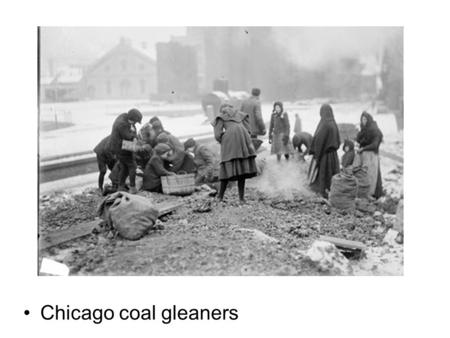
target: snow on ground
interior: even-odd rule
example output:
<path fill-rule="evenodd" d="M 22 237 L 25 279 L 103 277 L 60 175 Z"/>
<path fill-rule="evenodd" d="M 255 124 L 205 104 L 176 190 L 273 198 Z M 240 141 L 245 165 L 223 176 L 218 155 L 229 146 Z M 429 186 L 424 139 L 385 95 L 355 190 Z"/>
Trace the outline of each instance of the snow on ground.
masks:
<path fill-rule="evenodd" d="M 166 129 L 180 138 L 192 135 L 207 133 L 212 133 L 212 127 L 208 124 L 203 124 L 205 117 L 201 109 L 200 103 L 168 104 L 158 104 L 152 105 L 146 101 L 83 101 L 79 102 L 57 103 L 42 103 L 40 109 L 40 121 L 54 121 L 56 117 L 61 122 L 72 122 L 73 126 L 50 131 L 40 131 L 40 157 L 44 158 L 49 156 L 64 155 L 92 150 L 99 141 L 110 133 L 112 124 L 116 116 L 135 106 L 144 113 L 143 123 L 147 121 L 153 116 L 159 115 Z M 320 102 L 285 103 L 293 129 L 295 115 L 297 112 L 302 120 L 303 130 L 313 133 L 319 120 Z M 340 123 L 358 123 L 361 112 L 370 106 L 370 102 L 357 102 L 355 103 L 338 103 L 333 105 L 336 121 Z M 395 117 L 391 114 L 375 115 L 375 117 L 384 134 L 388 137 L 392 134 L 396 134 L 396 124 Z M 262 108 L 264 121 L 269 122 L 272 109 L 272 103 L 263 103 Z M 175 117 L 169 117 L 170 113 L 174 113 Z M 185 113 L 180 116 L 179 112 Z"/>

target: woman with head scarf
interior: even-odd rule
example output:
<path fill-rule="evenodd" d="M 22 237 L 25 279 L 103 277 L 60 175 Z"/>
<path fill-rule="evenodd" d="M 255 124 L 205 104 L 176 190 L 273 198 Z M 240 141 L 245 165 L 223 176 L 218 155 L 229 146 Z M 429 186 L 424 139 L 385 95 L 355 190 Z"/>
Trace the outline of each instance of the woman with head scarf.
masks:
<path fill-rule="evenodd" d="M 369 113 L 364 111 L 361 115 L 360 122 L 360 129 L 356 139 L 359 145 L 358 151 L 360 164 L 367 167 L 370 184 L 370 188 L 369 192 L 372 197 L 379 198 L 382 194 L 382 183 L 379 158 L 378 153 L 380 145 L 383 139 L 383 135 L 377 124 Z"/>
<path fill-rule="evenodd" d="M 148 191 L 157 192 L 162 192 L 161 176 L 175 175 L 175 173 L 169 171 L 169 158 L 172 154 L 172 150 L 170 146 L 161 142 L 160 144 L 156 145 L 154 149 L 153 155 L 147 164 L 144 171 L 143 182 L 143 189 Z"/>
<path fill-rule="evenodd" d="M 283 154 L 287 161 L 291 153 L 293 153 L 293 149 L 292 144 L 289 137 L 290 133 L 290 125 L 288 116 L 287 112 L 284 111 L 282 102 L 275 102 L 273 106 L 273 112 L 271 116 L 269 131 L 269 141 L 272 145 L 271 150 L 271 154 L 277 154 L 277 160 L 280 161 Z"/>
<path fill-rule="evenodd" d="M 223 104 L 220 109 L 220 113 L 212 123 L 216 140 L 221 144 L 221 159 L 219 171 L 220 187 L 218 197 L 219 201 L 223 200 L 224 194 L 229 181 L 237 180 L 238 184 L 239 198 L 241 202 L 245 202 L 244 196 L 245 186 L 245 179 L 256 176 L 257 172 L 256 161 L 255 163 L 256 153 L 250 135 L 249 116 L 246 114 L 235 109 L 229 104 Z"/>
<path fill-rule="evenodd" d="M 314 134 L 310 150 L 311 153 L 318 169 L 316 177 L 311 184 L 311 188 L 322 195 L 322 196 L 326 198 L 331 185 L 332 176 L 339 172 L 339 161 L 337 151 L 340 145 L 340 139 L 338 127 L 334 119 L 332 107 L 328 104 L 323 104 L 320 109 L 320 115 L 321 119 Z"/>

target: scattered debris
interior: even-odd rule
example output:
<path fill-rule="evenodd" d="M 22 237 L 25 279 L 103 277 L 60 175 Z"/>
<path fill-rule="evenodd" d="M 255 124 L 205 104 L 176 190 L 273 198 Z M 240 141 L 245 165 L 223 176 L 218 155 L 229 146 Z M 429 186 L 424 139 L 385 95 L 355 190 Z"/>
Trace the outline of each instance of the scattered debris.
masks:
<path fill-rule="evenodd" d="M 352 273 L 352 269 L 348 260 L 344 256 L 336 247 L 335 245 L 329 242 L 319 240 L 314 242 L 310 248 L 306 253 L 306 255 L 313 263 L 317 265 L 318 269 L 323 272 L 335 275 L 348 275 Z"/>
<path fill-rule="evenodd" d="M 320 236 L 318 240 L 329 242 L 335 245 L 347 259 L 360 259 L 363 255 L 366 247 L 363 243 L 334 237 L 324 236 Z"/>
<path fill-rule="evenodd" d="M 212 200 L 205 189 L 185 197 L 172 196 L 143 191 L 138 194 L 150 200 L 158 209 L 158 219 L 149 234 L 136 241 L 127 241 L 106 231 L 108 227 L 98 224 L 93 234 L 75 238 L 40 250 L 40 256 L 64 263 L 69 267 L 71 275 L 283 275 L 350 274 L 347 264 L 353 269 L 353 274 L 369 275 L 402 274 L 403 246 L 398 244 L 399 236 L 395 236 L 393 245 L 383 245 L 383 240 L 397 220 L 396 214 L 401 194 L 384 197 L 376 201 L 370 200 L 359 201 L 360 209 L 344 212 L 328 206 L 327 201 L 308 191 L 302 170 L 298 171 L 299 163 L 295 161 L 283 161 L 279 166 L 273 156 L 266 161 L 263 174 L 249 181 L 246 190 L 247 205 L 238 204 L 238 192 L 235 184 L 230 187 L 225 196 L 225 203 L 213 204 L 210 211 L 203 213 L 194 210 Z M 92 188 L 84 191 L 69 193 L 53 193 L 40 198 L 39 227 L 42 241 L 50 232 L 74 229 L 80 224 L 91 222 L 95 219 L 97 206 L 102 198 L 96 189 Z M 308 258 L 307 251 L 321 235 L 362 243 L 366 248 L 364 257 L 354 260 L 346 259 L 345 255 L 350 257 L 356 250 L 336 246 L 326 242 L 334 248 L 331 253 L 322 253 L 322 265 Z M 401 179 L 401 175 L 394 171 L 392 175 Z M 386 184 L 396 187 L 396 181 Z M 294 172 L 294 184 L 290 176 Z"/>
<path fill-rule="evenodd" d="M 210 200 L 209 200 L 202 203 L 192 211 L 199 213 L 203 213 L 210 212 L 212 209 L 212 204 Z"/>

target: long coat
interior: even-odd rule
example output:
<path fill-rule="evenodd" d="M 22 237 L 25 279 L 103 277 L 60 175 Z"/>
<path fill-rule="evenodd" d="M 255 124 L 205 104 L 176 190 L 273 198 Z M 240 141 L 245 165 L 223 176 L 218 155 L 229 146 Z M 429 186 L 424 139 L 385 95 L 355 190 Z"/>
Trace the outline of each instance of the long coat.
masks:
<path fill-rule="evenodd" d="M 327 105 L 323 105 L 320 110 L 321 119 L 312 140 L 310 151 L 314 158 L 319 169 L 318 170 L 317 179 L 312 183 L 311 188 L 325 196 L 325 191 L 330 189 L 332 176 L 339 172 L 339 160 L 337 154 L 340 144 L 340 137 L 338 128 L 334 118 L 331 106 Z"/>
<path fill-rule="evenodd" d="M 128 118 L 128 113 L 124 113 L 119 115 L 116 119 L 113 124 L 112 131 L 110 137 L 110 148 L 113 153 L 123 155 L 130 155 L 133 153 L 122 149 L 122 141 L 125 140 L 131 141 L 137 137 L 136 129 L 129 123 Z"/>
<path fill-rule="evenodd" d="M 284 112 L 280 114 L 279 114 L 275 112 L 271 114 L 271 118 L 269 130 L 269 138 L 274 136 L 275 135 L 283 134 L 288 136 L 289 138 L 290 130 L 290 125 L 289 118 L 287 112 Z"/>
<path fill-rule="evenodd" d="M 274 154 L 288 154 L 293 153 L 293 149 L 292 144 L 289 138 L 290 132 L 290 126 L 288 114 L 285 112 L 280 113 L 272 112 L 269 130 L 269 138 L 272 142 L 271 153 Z"/>
<path fill-rule="evenodd" d="M 215 119 L 212 124 L 214 128 L 214 134 L 216 139 L 221 145 L 221 163 L 237 159 L 244 159 L 252 157 L 256 157 L 256 152 L 250 137 L 249 115 L 231 108 L 221 113 Z"/>
<path fill-rule="evenodd" d="M 249 116 L 249 124 L 250 132 L 252 136 L 261 135 L 265 135 L 265 125 L 262 116 L 261 104 L 258 98 L 253 96 L 242 102 L 241 107 L 241 111 Z"/>

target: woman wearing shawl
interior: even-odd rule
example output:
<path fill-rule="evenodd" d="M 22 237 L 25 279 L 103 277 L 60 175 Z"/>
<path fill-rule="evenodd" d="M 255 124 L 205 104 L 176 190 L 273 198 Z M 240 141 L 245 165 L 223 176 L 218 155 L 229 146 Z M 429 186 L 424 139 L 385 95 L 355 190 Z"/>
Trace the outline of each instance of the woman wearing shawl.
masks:
<path fill-rule="evenodd" d="M 269 130 L 269 141 L 272 145 L 271 150 L 271 154 L 277 154 L 277 160 L 280 161 L 283 154 L 287 161 L 291 153 L 295 152 L 294 151 L 289 135 L 290 135 L 290 125 L 288 116 L 287 112 L 284 111 L 282 102 L 275 102 L 273 108 L 273 112 L 271 118 Z"/>
<path fill-rule="evenodd" d="M 218 197 L 219 201 L 223 200 L 224 194 L 229 180 L 237 180 L 238 184 L 239 198 L 241 202 L 245 202 L 244 198 L 245 184 L 245 179 L 253 177 L 257 175 L 257 169 L 255 160 L 256 154 L 250 135 L 249 119 L 248 115 L 235 109 L 230 104 L 223 104 L 220 108 L 220 113 L 212 123 L 216 140 L 221 144 L 221 159 L 219 171 L 220 187 Z"/>
<path fill-rule="evenodd" d="M 333 111 L 331 105 L 325 104 L 320 107 L 320 113 L 321 119 L 314 134 L 311 146 L 310 152 L 313 156 L 313 159 L 316 163 L 318 170 L 316 178 L 311 184 L 311 188 L 322 195 L 323 197 L 327 197 L 327 192 L 330 189 L 332 176 L 339 172 L 339 161 L 337 151 L 340 145 L 340 139 L 338 127 L 334 119 Z"/>
<path fill-rule="evenodd" d="M 360 130 L 357 136 L 356 140 L 359 144 L 359 148 L 358 151 L 359 155 L 355 160 L 360 160 L 360 164 L 367 167 L 370 184 L 370 191 L 369 189 L 370 196 L 377 198 L 381 197 L 382 193 L 382 183 L 379 158 L 378 153 L 380 145 L 383 139 L 383 135 L 377 124 L 369 113 L 364 111 L 361 115 L 360 124 Z"/>

